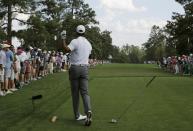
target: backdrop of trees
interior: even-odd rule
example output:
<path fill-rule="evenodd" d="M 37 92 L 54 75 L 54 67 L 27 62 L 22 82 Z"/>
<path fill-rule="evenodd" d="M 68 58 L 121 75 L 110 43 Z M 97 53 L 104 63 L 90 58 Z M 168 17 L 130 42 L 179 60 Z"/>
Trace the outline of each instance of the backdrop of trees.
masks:
<path fill-rule="evenodd" d="M 112 62 L 127 63 L 141 63 L 145 60 L 155 60 L 159 59 L 164 56 L 188 54 L 193 52 L 193 0 L 175 0 L 178 2 L 184 7 L 185 14 L 174 13 L 171 20 L 167 22 L 167 24 L 165 27 L 161 28 L 155 25 L 152 28 L 148 41 L 144 43 L 142 47 L 126 44 L 122 47 L 118 47 L 112 44 L 111 32 L 106 30 L 102 32 L 98 25 L 99 23 L 96 19 L 96 14 L 94 10 L 86 3 L 82 0 L 0 0 L 0 41 L 7 40 L 11 41 L 11 37 L 16 37 L 21 40 L 25 41 L 25 46 L 31 45 L 31 46 L 45 49 L 49 50 L 53 50 L 62 49 L 61 45 L 60 34 L 61 31 L 66 30 L 67 32 L 67 41 L 68 43 L 76 36 L 75 29 L 77 25 L 81 24 L 86 25 L 87 33 L 86 31 L 86 36 L 93 46 L 93 50 L 92 57 L 99 59 L 108 59 L 111 54 L 112 58 Z M 22 25 L 28 26 L 23 30 L 19 30 L 15 31 L 12 26 L 13 21 L 18 21 Z M 18 19 L 18 14 L 23 14 L 28 16 L 27 20 Z"/>
<path fill-rule="evenodd" d="M 63 30 L 67 30 L 67 44 L 76 36 L 75 30 L 78 24 L 82 24 L 86 26 L 87 30 L 86 35 L 92 44 L 93 48 L 93 57 L 100 59 L 107 59 L 109 55 L 112 55 L 111 51 L 114 47 L 112 44 L 112 39 L 110 35 L 112 33 L 109 31 L 101 31 L 98 26 L 99 22 L 95 18 L 96 15 L 94 9 L 90 8 L 88 4 L 83 1 L 85 0 L 0 0 L 0 41 L 7 40 L 11 41 L 12 37 L 14 36 L 21 40 L 25 42 L 25 46 L 31 45 L 31 46 L 49 50 L 54 50 L 61 49 L 61 43 L 60 34 Z M 13 21 L 18 21 L 22 25 L 28 26 L 23 30 L 14 31 L 12 27 Z M 28 15 L 29 18 L 25 21 L 17 17 L 18 14 Z"/>
<path fill-rule="evenodd" d="M 174 12 L 172 16 L 171 20 L 167 21 L 167 23 L 165 27 L 161 28 L 158 26 L 153 26 L 151 31 L 150 36 L 147 42 L 143 44 L 143 45 L 145 52 L 145 59 L 150 60 L 155 60 L 159 59 L 164 56 L 167 57 L 167 56 L 182 55 L 188 55 L 193 52 L 193 0 L 174 0 L 179 3 L 183 6 L 185 14 L 182 14 Z"/>

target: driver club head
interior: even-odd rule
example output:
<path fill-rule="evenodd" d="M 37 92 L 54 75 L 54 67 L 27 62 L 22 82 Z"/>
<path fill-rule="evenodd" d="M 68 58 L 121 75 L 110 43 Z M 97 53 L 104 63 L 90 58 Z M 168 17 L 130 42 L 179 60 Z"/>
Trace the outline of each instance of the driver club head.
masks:
<path fill-rule="evenodd" d="M 115 124 L 117 123 L 117 120 L 113 118 L 114 119 L 111 119 L 110 123 Z"/>

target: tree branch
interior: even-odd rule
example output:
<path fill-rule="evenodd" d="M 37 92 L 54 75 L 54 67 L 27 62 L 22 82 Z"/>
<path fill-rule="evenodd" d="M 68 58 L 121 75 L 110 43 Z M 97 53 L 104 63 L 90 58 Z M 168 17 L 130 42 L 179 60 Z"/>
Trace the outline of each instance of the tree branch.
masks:
<path fill-rule="evenodd" d="M 26 21 L 21 20 L 17 18 L 13 18 L 12 20 L 16 20 L 22 23 L 27 24 L 32 24 Z"/>
<path fill-rule="evenodd" d="M 15 8 L 14 9 L 12 12 L 12 13 L 16 13 L 27 14 L 34 14 L 36 13 L 28 12 L 26 11 L 21 9 Z"/>
<path fill-rule="evenodd" d="M 0 25 L 0 27 L 4 27 L 3 26 L 8 24 L 9 23 L 4 23 Z"/>
<path fill-rule="evenodd" d="M 3 30 L 7 30 L 7 26 L 2 28 Z"/>
<path fill-rule="evenodd" d="M 19 12 L 15 10 L 13 11 L 11 12 L 13 13 L 17 13 Z"/>
<path fill-rule="evenodd" d="M 29 15 L 36 14 L 34 13 L 28 12 L 24 12 L 20 10 L 21 11 L 15 10 L 11 12 L 13 13 L 17 13 Z"/>
<path fill-rule="evenodd" d="M 25 12 L 20 10 L 18 13 L 29 15 L 35 14 L 36 13 L 29 12 Z"/>

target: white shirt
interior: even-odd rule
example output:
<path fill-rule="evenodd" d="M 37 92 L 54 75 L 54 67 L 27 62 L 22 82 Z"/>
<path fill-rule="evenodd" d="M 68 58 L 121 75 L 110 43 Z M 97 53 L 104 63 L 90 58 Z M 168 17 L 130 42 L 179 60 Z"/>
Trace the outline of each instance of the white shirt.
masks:
<path fill-rule="evenodd" d="M 64 55 L 64 62 L 67 63 L 67 57 L 68 56 Z"/>
<path fill-rule="evenodd" d="M 91 54 L 92 48 L 92 47 L 89 41 L 84 37 L 81 36 L 76 39 L 73 39 L 69 45 L 67 46 L 69 47 L 71 51 L 70 56 L 70 64 L 76 65 L 81 64 L 88 64 L 89 55 Z"/>
<path fill-rule="evenodd" d="M 14 56 L 16 57 L 16 63 L 15 61 L 17 69 L 21 69 L 20 62 L 21 62 L 19 56 L 18 55 Z"/>
<path fill-rule="evenodd" d="M 30 60 L 31 58 L 31 53 L 30 52 L 26 52 L 26 60 Z"/>
<path fill-rule="evenodd" d="M 6 56 L 5 51 L 1 50 L 0 51 L 0 64 L 4 65 L 2 66 L 5 67 L 6 61 Z"/>
<path fill-rule="evenodd" d="M 26 52 L 23 51 L 19 56 L 18 56 L 21 62 L 25 62 L 23 61 L 27 60 L 27 56 Z"/>

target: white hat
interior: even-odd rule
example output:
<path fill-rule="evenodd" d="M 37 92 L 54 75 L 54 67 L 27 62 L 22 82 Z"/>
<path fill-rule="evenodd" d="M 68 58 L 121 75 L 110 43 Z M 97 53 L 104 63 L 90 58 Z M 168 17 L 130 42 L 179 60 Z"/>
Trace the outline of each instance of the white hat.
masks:
<path fill-rule="evenodd" d="M 33 50 L 33 47 L 31 46 L 28 47 L 30 48 L 28 49 Z"/>
<path fill-rule="evenodd" d="M 83 34 L 84 32 L 85 34 L 85 27 L 83 25 L 79 25 L 79 27 L 78 25 L 76 29 L 77 33 Z"/>
<path fill-rule="evenodd" d="M 2 48 L 8 48 L 12 45 L 7 44 L 2 44 Z"/>

